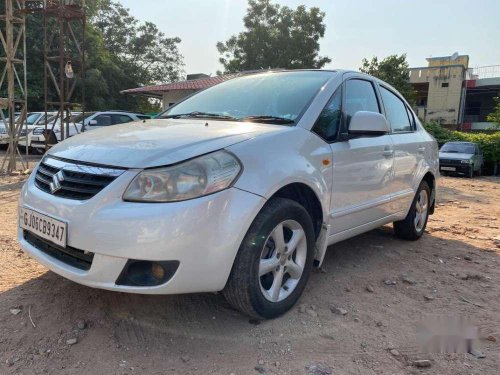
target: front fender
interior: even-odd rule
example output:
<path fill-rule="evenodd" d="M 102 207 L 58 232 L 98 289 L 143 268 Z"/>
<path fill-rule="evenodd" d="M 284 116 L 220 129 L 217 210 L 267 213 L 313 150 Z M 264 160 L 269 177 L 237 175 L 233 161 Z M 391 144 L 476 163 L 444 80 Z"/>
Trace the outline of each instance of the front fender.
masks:
<path fill-rule="evenodd" d="M 324 218 L 328 218 L 330 201 L 330 190 L 332 183 L 333 172 L 331 160 L 332 155 L 330 146 L 314 134 L 300 127 L 294 127 L 285 132 L 265 135 L 226 148 L 235 154 L 241 161 L 244 169 L 242 174 L 234 186 L 261 196 L 267 199 L 271 198 L 276 192 L 285 186 L 294 183 L 301 183 L 311 188 L 320 201 Z"/>

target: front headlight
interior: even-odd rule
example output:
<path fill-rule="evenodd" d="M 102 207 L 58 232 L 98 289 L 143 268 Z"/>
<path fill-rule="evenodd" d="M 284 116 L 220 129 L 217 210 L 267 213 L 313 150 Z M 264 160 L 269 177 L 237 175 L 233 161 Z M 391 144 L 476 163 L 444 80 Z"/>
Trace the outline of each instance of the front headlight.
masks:
<path fill-rule="evenodd" d="M 467 159 L 469 160 L 461 160 L 461 163 L 464 164 L 472 164 L 473 162 L 473 160 L 471 159 Z"/>
<path fill-rule="evenodd" d="M 230 187 L 239 175 L 242 168 L 238 159 L 227 151 L 217 151 L 173 166 L 142 171 L 130 184 L 126 190 L 123 197 L 124 201 L 147 202 L 172 202 L 192 199 L 214 193 Z"/>

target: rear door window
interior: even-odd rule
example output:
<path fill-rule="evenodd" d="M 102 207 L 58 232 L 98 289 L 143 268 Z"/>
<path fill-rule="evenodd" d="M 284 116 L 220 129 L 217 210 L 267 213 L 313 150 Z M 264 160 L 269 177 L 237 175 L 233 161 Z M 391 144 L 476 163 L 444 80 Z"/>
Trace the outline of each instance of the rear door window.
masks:
<path fill-rule="evenodd" d="M 382 86 L 380 86 L 382 101 L 383 101 L 387 119 L 389 122 L 394 133 L 403 132 L 407 132 L 412 131 L 412 124 L 410 120 L 408 110 L 405 104 L 399 97 L 389 90 Z"/>

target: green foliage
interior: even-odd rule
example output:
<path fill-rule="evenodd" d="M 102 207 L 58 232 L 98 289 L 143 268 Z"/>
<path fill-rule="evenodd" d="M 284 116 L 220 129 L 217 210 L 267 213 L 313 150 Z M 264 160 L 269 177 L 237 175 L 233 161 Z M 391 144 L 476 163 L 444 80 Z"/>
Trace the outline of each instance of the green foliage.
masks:
<path fill-rule="evenodd" d="M 494 109 L 492 113 L 490 113 L 487 117 L 487 121 L 495 123 L 494 128 L 496 129 L 500 129 L 500 98 L 495 96 L 494 100 L 496 104 Z"/>
<path fill-rule="evenodd" d="M 406 54 L 399 55 L 391 55 L 379 61 L 377 57 L 373 57 L 369 62 L 365 57 L 362 61 L 362 66 L 359 70 L 364 73 L 374 76 L 388 83 L 398 90 L 406 99 L 408 102 L 413 103 L 415 99 L 415 94 L 409 79 L 409 65 L 406 59 Z"/>
<path fill-rule="evenodd" d="M 179 80 L 183 73 L 183 60 L 178 48 L 181 39 L 166 37 L 152 22 L 141 23 L 118 2 L 111 0 L 86 0 L 87 23 L 85 48 L 86 53 L 85 98 L 86 110 L 123 109 L 137 111 L 158 111 L 158 104 L 146 98 L 122 95 L 119 91 L 140 86 Z M 42 16 L 38 14 L 27 15 L 27 60 L 28 82 L 28 100 L 29 110 L 40 110 L 44 109 L 43 32 Z M 81 102 L 81 86 L 75 90 L 74 102 Z M 49 88 L 53 88 L 50 81 Z"/>
<path fill-rule="evenodd" d="M 221 56 L 219 60 L 226 72 L 233 72 L 258 69 L 279 68 L 321 68 L 332 60 L 328 57 L 319 56 L 319 41 L 324 35 L 326 27 L 323 21 L 326 14 L 316 7 L 308 9 L 303 5 L 298 6 L 295 10 L 288 7 L 272 3 L 271 0 L 249 0 L 247 13 L 244 19 L 245 30 L 237 35 L 233 35 L 225 42 L 217 42 L 217 48 Z"/>
<path fill-rule="evenodd" d="M 440 146 L 447 142 L 456 141 L 474 142 L 478 144 L 483 152 L 485 161 L 487 162 L 498 163 L 500 162 L 500 132 L 495 132 L 491 134 L 483 133 L 475 133 L 467 132 L 451 131 L 442 127 L 438 124 L 434 122 L 424 124 L 424 127 L 428 132 L 434 136 Z"/>

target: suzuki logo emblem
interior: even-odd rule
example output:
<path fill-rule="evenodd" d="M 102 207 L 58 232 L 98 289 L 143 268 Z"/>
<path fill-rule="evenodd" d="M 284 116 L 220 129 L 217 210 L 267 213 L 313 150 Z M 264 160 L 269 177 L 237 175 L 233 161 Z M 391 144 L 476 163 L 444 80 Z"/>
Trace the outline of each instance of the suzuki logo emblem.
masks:
<path fill-rule="evenodd" d="M 53 175 L 52 180 L 52 181 L 50 184 L 50 189 L 52 194 L 53 194 L 62 188 L 61 184 L 64 180 L 64 175 L 62 170 Z"/>

